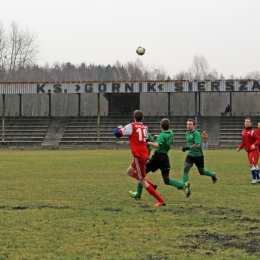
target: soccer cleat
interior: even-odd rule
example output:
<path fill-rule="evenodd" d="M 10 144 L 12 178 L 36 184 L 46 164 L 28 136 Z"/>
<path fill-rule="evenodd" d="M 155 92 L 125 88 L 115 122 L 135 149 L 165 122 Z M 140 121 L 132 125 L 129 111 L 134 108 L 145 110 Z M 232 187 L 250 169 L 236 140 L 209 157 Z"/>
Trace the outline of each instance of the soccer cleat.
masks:
<path fill-rule="evenodd" d="M 256 182 L 260 184 L 260 179 L 255 180 L 258 181 Z"/>
<path fill-rule="evenodd" d="M 130 197 L 135 198 L 133 199 L 139 200 L 142 198 L 135 195 L 137 195 L 137 192 L 135 192 L 129 191 L 129 193 Z"/>
<path fill-rule="evenodd" d="M 253 179 L 251 182 L 251 184 L 257 184 L 257 181 Z"/>
<path fill-rule="evenodd" d="M 213 175 L 212 179 L 214 185 L 217 181 L 216 175 L 214 171 L 213 174 L 214 172 L 214 177 Z"/>
<path fill-rule="evenodd" d="M 190 188 L 190 183 L 188 182 L 186 182 L 183 188 L 184 192 L 185 192 L 187 199 L 189 197 L 191 193 Z"/>
<path fill-rule="evenodd" d="M 155 205 L 156 206 L 166 206 L 166 204 L 163 200 L 163 202 L 158 201 Z"/>

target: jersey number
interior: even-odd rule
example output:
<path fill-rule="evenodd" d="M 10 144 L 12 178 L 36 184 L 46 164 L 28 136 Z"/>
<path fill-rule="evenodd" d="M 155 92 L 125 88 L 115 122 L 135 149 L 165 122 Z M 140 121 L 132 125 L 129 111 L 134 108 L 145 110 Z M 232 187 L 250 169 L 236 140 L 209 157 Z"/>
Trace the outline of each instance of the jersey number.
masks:
<path fill-rule="evenodd" d="M 135 131 L 137 131 L 139 137 L 139 141 L 143 141 L 146 142 L 147 136 L 147 129 L 143 128 L 144 129 L 139 128 Z"/>

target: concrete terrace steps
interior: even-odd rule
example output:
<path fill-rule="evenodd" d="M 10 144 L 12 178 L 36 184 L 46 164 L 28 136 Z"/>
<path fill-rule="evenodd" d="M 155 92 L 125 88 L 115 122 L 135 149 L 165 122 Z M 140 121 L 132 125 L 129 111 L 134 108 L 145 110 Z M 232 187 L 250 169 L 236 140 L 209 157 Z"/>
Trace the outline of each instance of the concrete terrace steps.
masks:
<path fill-rule="evenodd" d="M 220 121 L 219 138 L 219 147 L 237 147 L 241 143 L 242 137 L 242 131 L 244 128 L 244 121 L 246 117 L 235 117 L 229 116 L 227 117 L 221 117 Z M 251 117 L 253 121 L 253 123 L 256 118 Z"/>
<path fill-rule="evenodd" d="M 128 137 L 115 138 L 113 133 L 115 128 L 119 125 L 125 125 L 134 121 L 132 116 L 125 117 L 127 116 L 109 116 L 107 117 L 100 117 L 99 129 L 97 123 L 98 118 L 91 117 L 91 119 L 81 118 L 70 118 L 68 121 L 63 134 L 59 142 L 60 145 L 70 145 L 77 144 L 88 145 L 92 142 L 96 144 L 97 142 L 104 143 L 121 143 L 128 144 Z M 173 130 L 175 134 L 175 139 L 173 143 L 184 144 L 186 143 L 185 139 L 186 125 L 187 120 L 191 117 L 167 117 L 171 121 Z M 155 116 L 149 117 L 145 117 L 144 123 L 149 127 L 149 131 L 153 134 L 158 134 L 161 132 L 159 124 L 161 119 L 165 116 Z M 198 122 L 198 131 L 201 127 L 201 122 Z"/>
<path fill-rule="evenodd" d="M 51 118 L 41 117 L 5 117 L 4 130 L 4 144 L 12 146 L 29 145 L 41 145 L 45 137 L 47 131 L 52 120 Z M 3 126 L 1 120 L 0 128 L 0 132 L 3 139 Z"/>

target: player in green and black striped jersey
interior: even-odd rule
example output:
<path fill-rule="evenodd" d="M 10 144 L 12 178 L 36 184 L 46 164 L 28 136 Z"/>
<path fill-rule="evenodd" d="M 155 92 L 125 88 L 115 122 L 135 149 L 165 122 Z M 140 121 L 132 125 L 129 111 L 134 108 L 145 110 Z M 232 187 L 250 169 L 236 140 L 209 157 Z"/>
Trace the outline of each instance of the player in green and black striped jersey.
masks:
<path fill-rule="evenodd" d="M 192 118 L 187 121 L 187 130 L 189 130 L 185 133 L 187 144 L 187 146 L 182 148 L 182 152 L 188 151 L 185 161 L 184 168 L 183 176 L 182 177 L 182 181 L 172 180 L 174 186 L 178 188 L 179 189 L 184 189 L 187 198 L 190 196 L 190 185 L 188 182 L 189 176 L 189 172 L 194 163 L 195 164 L 200 174 L 203 175 L 208 176 L 212 178 L 213 183 L 217 182 L 216 174 L 210 170 L 204 169 L 204 157 L 203 152 L 201 146 L 201 134 L 194 128 L 196 127 L 195 122 Z"/>

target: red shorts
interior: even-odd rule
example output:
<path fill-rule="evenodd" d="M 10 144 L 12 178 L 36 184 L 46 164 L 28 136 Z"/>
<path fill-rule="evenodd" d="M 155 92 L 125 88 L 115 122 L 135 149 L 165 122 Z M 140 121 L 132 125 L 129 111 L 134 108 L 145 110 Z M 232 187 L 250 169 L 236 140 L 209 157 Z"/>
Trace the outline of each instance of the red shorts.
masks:
<path fill-rule="evenodd" d="M 250 151 L 248 153 L 248 158 L 249 164 L 258 165 L 259 151 L 258 149 Z"/>
<path fill-rule="evenodd" d="M 139 179 L 142 178 L 146 177 L 146 166 L 147 158 L 139 157 L 134 157 L 134 161 L 131 165 L 136 171 L 138 174 Z"/>

